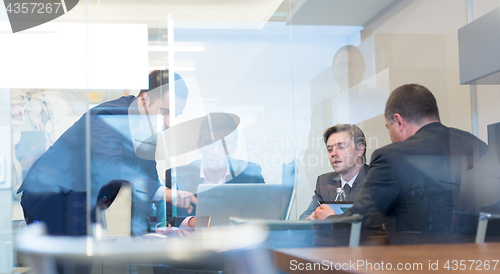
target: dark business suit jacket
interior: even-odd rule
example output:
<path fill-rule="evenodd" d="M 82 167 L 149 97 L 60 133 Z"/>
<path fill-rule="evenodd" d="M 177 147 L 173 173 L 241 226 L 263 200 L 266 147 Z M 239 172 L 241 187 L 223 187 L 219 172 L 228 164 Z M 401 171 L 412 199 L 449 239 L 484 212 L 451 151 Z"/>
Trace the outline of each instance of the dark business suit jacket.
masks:
<path fill-rule="evenodd" d="M 329 201 L 334 201 L 336 197 L 336 192 L 337 188 L 341 188 L 342 186 L 340 174 L 336 172 L 331 172 L 318 176 L 317 180 L 316 187 L 312 200 L 309 206 L 305 212 L 301 214 L 300 219 L 302 220 L 306 219 L 309 215 L 313 213 L 315 209 L 319 206 L 318 202 Z M 355 196 L 356 196 L 365 180 L 368 166 L 364 163 L 354 182 L 350 193 L 346 193 L 346 201 L 353 201 Z"/>
<path fill-rule="evenodd" d="M 46 222 L 52 234 L 80 234 L 85 233 L 85 202 L 87 161 L 86 152 L 86 118 L 88 114 L 85 114 L 72 126 L 36 161 L 27 174 L 18 192 L 23 192 L 22 205 L 28 224 L 36 220 Z M 133 221 L 132 230 L 134 234 L 141 234 L 147 231 L 146 219 L 149 202 L 158 187 L 158 178 L 155 161 L 142 159 L 136 155 L 132 141 L 131 130 L 140 130 L 130 128 L 129 114 L 138 113 L 135 103 L 136 96 L 125 96 L 118 99 L 100 104 L 90 110 L 90 146 L 91 198 L 92 208 L 95 207 L 97 195 L 100 188 L 111 180 L 122 179 L 131 182 L 134 188 L 132 217 Z M 66 226 L 73 224 L 80 219 L 79 231 L 67 231 Z M 74 204 L 84 209 L 75 213 L 71 213 Z M 71 198 L 70 195 L 76 195 L 81 198 Z"/>
<path fill-rule="evenodd" d="M 184 166 L 177 167 L 176 170 L 177 178 L 176 176 L 177 189 L 180 190 L 192 192 L 196 197 L 198 185 L 202 184 L 204 179 L 200 178 L 201 163 L 201 159 Z M 226 184 L 243 183 L 265 183 L 264 179 L 261 173 L 261 167 L 254 163 L 236 159 L 231 157 L 231 161 L 235 175 L 235 179 L 227 178 Z M 193 205 L 194 209 L 190 215 L 185 208 L 177 208 L 177 216 L 181 217 L 172 222 L 171 205 L 167 204 L 167 218 L 170 222 L 179 223 L 187 216 L 194 216 L 196 213 L 196 205 Z M 171 189 L 171 169 L 166 170 L 166 186 Z"/>
<path fill-rule="evenodd" d="M 362 226 L 365 232 L 376 231 L 385 222 L 390 244 L 410 244 L 456 242 L 470 241 L 475 232 L 477 223 L 477 213 L 483 209 L 494 213 L 499 211 L 498 202 L 500 198 L 500 179 L 498 159 L 489 149 L 487 145 L 472 134 L 437 123 L 431 123 L 424 126 L 413 136 L 402 142 L 393 143 L 377 150 L 373 153 L 368 173 L 362 189 L 355 199 L 353 207 L 347 210 L 343 215 L 350 215 L 358 213 L 364 216 Z"/>

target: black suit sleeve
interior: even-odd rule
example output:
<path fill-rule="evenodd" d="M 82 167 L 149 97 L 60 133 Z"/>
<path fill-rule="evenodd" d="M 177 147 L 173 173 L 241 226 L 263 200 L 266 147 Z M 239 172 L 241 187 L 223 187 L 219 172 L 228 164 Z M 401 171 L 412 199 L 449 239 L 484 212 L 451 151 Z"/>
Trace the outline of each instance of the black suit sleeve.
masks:
<path fill-rule="evenodd" d="M 400 190 L 397 176 L 393 169 L 389 157 L 381 151 L 377 150 L 373 154 L 366 180 L 360 191 L 356 196 L 353 207 L 349 208 L 345 213 L 339 216 L 349 216 L 355 214 L 363 215 L 362 227 L 364 230 L 375 231 L 381 229 L 383 223 L 387 222 L 387 216 L 393 209 L 397 202 Z M 327 218 L 337 218 L 335 215 Z"/>
<path fill-rule="evenodd" d="M 192 204 L 193 206 L 193 210 L 191 214 L 190 214 L 186 211 L 188 210 L 183 208 L 177 207 L 177 212 L 176 216 L 173 216 L 173 208 L 171 203 L 167 202 L 166 204 L 167 210 L 167 214 L 166 218 L 169 223 L 177 227 L 181 224 L 184 219 L 189 216 L 194 216 L 196 211 L 196 204 Z M 166 187 L 171 189 L 172 184 L 171 179 L 171 170 L 173 169 L 168 169 L 165 173 L 165 177 Z M 177 176 L 179 176 L 179 166 L 177 169 Z M 180 172 L 182 174 L 188 171 L 184 170 Z M 192 193 L 196 196 L 197 197 L 196 193 Z M 177 189 L 179 189 L 179 187 L 177 184 Z"/>

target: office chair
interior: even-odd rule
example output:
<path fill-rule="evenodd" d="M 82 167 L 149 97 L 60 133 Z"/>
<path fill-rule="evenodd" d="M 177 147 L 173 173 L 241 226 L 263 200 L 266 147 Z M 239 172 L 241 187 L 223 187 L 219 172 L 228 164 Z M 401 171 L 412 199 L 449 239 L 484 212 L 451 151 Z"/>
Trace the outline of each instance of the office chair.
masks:
<path fill-rule="evenodd" d="M 493 214 L 481 212 L 479 218 L 477 230 L 475 244 L 480 244 L 484 243 L 485 240 L 488 223 L 489 220 L 498 219 L 500 219 L 500 215 L 498 214 Z"/>

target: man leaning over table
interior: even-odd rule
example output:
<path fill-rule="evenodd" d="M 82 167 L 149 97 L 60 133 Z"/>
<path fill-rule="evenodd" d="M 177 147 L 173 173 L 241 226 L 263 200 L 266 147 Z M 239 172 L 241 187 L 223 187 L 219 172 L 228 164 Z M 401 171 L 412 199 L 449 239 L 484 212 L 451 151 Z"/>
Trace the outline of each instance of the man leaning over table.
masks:
<path fill-rule="evenodd" d="M 345 124 L 339 124 L 329 128 L 324 132 L 323 137 L 328 153 L 328 159 L 335 172 L 332 172 L 320 175 L 317 179 L 316 188 L 310 204 L 306 211 L 300 217 L 300 219 L 315 220 L 315 209 L 319 206 L 319 202 L 330 201 L 335 201 L 337 188 L 343 188 L 345 192 L 347 201 L 353 201 L 360 189 L 365 179 L 369 167 L 365 164 L 366 154 L 366 139 L 361 129 L 355 125 Z"/>
<path fill-rule="evenodd" d="M 158 70 L 149 73 L 149 88 L 141 91 L 137 97 L 129 95 L 99 105 L 89 110 L 54 143 L 31 167 L 18 192 L 23 192 L 21 203 L 27 224 L 40 221 L 46 223 L 49 234 L 66 235 L 86 235 L 85 199 L 87 180 L 86 175 L 90 174 L 92 208 L 96 206 L 97 195 L 102 186 L 113 180 L 127 180 L 133 184 L 132 235 L 146 234 L 148 227 L 146 219 L 150 202 L 155 193 L 162 190 L 170 203 L 171 199 L 170 189 L 158 190 L 159 184 L 154 156 L 147 160 L 137 156 L 137 146 L 155 133 L 156 118 L 161 118 L 160 122 L 165 128 L 169 127 L 169 114 L 168 70 Z M 176 84 L 176 115 L 181 113 L 185 106 L 188 90 L 184 81 L 177 73 L 174 77 Z M 191 203 L 197 201 L 191 193 L 178 192 L 177 206 L 191 208 Z M 87 128 L 87 116 L 91 128 Z M 91 153 L 87 157 L 87 145 Z M 90 167 L 85 162 L 89 161 Z"/>
<path fill-rule="evenodd" d="M 408 84 L 396 88 L 391 94 L 386 104 L 385 113 L 386 125 L 393 143 L 376 150 L 373 154 L 364 186 L 356 197 L 353 207 L 340 216 L 349 216 L 357 213 L 363 215 L 362 228 L 368 235 L 377 230 L 384 224 L 391 244 L 412 244 L 462 242 L 472 241 L 477 228 L 478 212 L 500 213 L 500 167 L 497 156 L 481 140 L 469 133 L 458 129 L 447 127 L 441 124 L 436 99 L 428 89 L 418 84 Z M 335 218 L 339 217 L 328 207 L 324 205 L 315 210 L 316 219 Z"/>

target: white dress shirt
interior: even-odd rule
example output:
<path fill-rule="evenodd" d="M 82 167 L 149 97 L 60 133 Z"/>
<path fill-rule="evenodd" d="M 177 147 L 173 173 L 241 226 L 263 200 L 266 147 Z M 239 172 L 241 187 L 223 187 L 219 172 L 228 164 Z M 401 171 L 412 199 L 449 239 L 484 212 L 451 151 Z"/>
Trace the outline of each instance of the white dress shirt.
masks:
<path fill-rule="evenodd" d="M 353 184 L 355 180 L 359 174 L 359 171 L 358 174 L 357 174 L 349 181 L 348 182 L 344 180 L 345 179 L 341 176 L 343 175 L 340 175 L 341 179 L 341 183 L 342 183 L 341 187 L 344 188 L 345 184 L 348 184 L 352 189 Z"/>
<path fill-rule="evenodd" d="M 225 174 L 218 182 L 214 182 L 208 181 L 206 177 L 205 176 L 203 165 L 203 159 L 202 159 L 200 167 L 200 178 L 204 181 L 201 183 L 206 184 L 215 184 L 220 185 L 226 183 L 226 179 L 227 179 L 230 173 L 229 167 L 227 167 Z M 193 218 L 193 216 L 188 216 L 190 217 L 186 217 L 181 223 L 179 227 L 188 227 L 188 223 L 191 218 Z"/>

